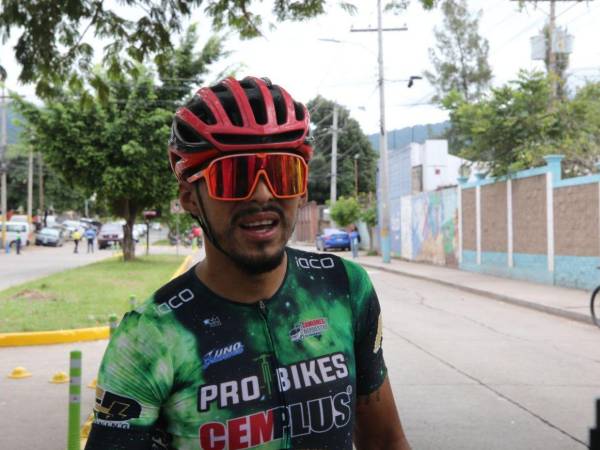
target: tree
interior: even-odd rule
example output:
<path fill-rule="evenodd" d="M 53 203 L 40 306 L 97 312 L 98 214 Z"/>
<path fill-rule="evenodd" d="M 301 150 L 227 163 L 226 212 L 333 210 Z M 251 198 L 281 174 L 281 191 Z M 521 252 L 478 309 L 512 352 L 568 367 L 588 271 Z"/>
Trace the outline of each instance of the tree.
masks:
<path fill-rule="evenodd" d="M 363 133 L 358 122 L 351 117 L 348 109 L 338 105 L 338 142 L 337 191 L 340 196 L 350 196 L 355 194 L 355 177 L 354 158 L 358 153 L 358 192 L 373 192 L 375 188 L 375 174 L 377 162 L 377 155 L 374 151 L 367 136 Z M 333 112 L 335 102 L 319 96 L 309 102 L 307 106 L 311 114 L 311 121 L 313 125 L 312 134 L 314 141 L 314 157 L 310 164 L 309 181 L 309 199 L 322 204 L 330 197 L 331 175 L 331 159 Z"/>
<path fill-rule="evenodd" d="M 488 41 L 480 36 L 478 32 L 478 24 L 481 13 L 473 17 L 469 12 L 466 0 L 444 0 L 441 6 L 444 16 L 444 29 L 440 30 L 436 26 L 435 33 L 437 42 L 436 49 L 429 49 L 430 59 L 435 69 L 435 73 L 427 71 L 423 73 L 427 79 L 435 88 L 437 93 L 433 100 L 439 101 L 445 97 L 450 91 L 454 90 L 462 94 L 466 101 L 478 100 L 488 89 L 492 76 L 492 72 L 487 60 L 489 49 Z"/>
<path fill-rule="evenodd" d="M 244 39 L 260 35 L 264 19 L 256 12 L 262 2 L 255 0 L 200 0 L 178 1 L 156 0 L 129 0 L 122 2 L 105 2 L 101 0 L 3 0 L 0 12 L 0 37 L 4 42 L 11 32 L 20 32 L 15 49 L 16 59 L 22 68 L 19 79 L 23 84 L 37 82 L 36 92 L 41 96 L 60 95 L 59 85 L 65 80 L 82 80 L 81 75 L 90 71 L 94 53 L 89 40 L 91 36 L 108 41 L 103 58 L 103 66 L 107 68 L 107 75 L 120 77 L 126 72 L 136 69 L 136 63 L 140 63 L 153 56 L 158 65 L 169 65 L 168 56 L 174 47 L 170 38 L 181 32 L 184 23 L 196 9 L 202 8 L 206 16 L 212 20 L 213 29 L 232 28 Z M 272 0 L 272 11 L 277 21 L 304 20 L 323 14 L 327 6 L 333 3 L 350 12 L 355 12 L 356 8 L 351 2 L 344 0 Z M 418 0 L 427 9 L 433 8 L 434 0 Z M 0 64 L 0 76 L 5 70 Z M 131 16 L 140 18 L 131 21 Z"/>
<path fill-rule="evenodd" d="M 354 197 L 345 197 L 341 196 L 330 209 L 330 216 L 337 225 L 341 227 L 346 227 L 351 224 L 356 222 L 360 218 L 361 212 L 361 208 L 358 200 Z"/>
<path fill-rule="evenodd" d="M 371 205 L 361 211 L 360 219 L 365 222 L 367 226 L 369 235 L 369 252 L 373 251 L 373 229 L 377 224 L 377 209 L 376 205 Z"/>
<path fill-rule="evenodd" d="M 499 88 L 493 89 L 489 98 L 475 103 L 469 103 L 457 92 L 450 93 L 444 100 L 443 104 L 450 112 L 454 140 L 452 146 L 458 149 L 460 156 L 472 161 L 481 161 L 492 176 L 498 176 L 544 164 L 543 155 L 560 153 L 565 155 L 563 167 L 566 174 L 570 176 L 588 174 L 594 170 L 594 164 L 600 156 L 600 83 L 589 84 L 582 88 L 572 100 L 566 100 L 557 104 L 551 104 L 552 95 L 550 81 L 544 73 L 521 71 L 517 79 Z"/>
<path fill-rule="evenodd" d="M 60 100 L 48 102 L 41 108 L 21 100 L 16 101 L 31 130 L 28 137 L 28 144 L 44 153 L 46 161 L 69 182 L 73 189 L 81 188 L 88 197 L 95 192 L 101 203 L 105 203 L 112 214 L 125 219 L 123 248 L 125 261 L 134 258 L 133 225 L 137 216 L 142 210 L 164 204 L 176 196 L 176 184 L 170 170 L 166 152 L 173 109 L 176 100 L 172 89 L 166 89 L 167 83 L 157 85 L 152 72 L 142 66 L 137 66 L 135 76 L 125 76 L 119 82 L 107 81 L 106 102 L 91 96 L 83 87 L 76 84 L 64 90 Z M 211 42 L 199 53 L 194 52 L 195 31 L 191 29 L 179 48 L 172 52 L 171 64 L 175 66 L 172 72 L 180 82 L 178 95 L 188 94 L 206 64 L 220 57 L 221 47 L 208 48 Z M 99 71 L 95 77 L 106 77 L 106 73 Z M 176 57 L 180 52 L 186 53 L 186 57 Z M 179 74 L 187 74 L 185 78 Z"/>

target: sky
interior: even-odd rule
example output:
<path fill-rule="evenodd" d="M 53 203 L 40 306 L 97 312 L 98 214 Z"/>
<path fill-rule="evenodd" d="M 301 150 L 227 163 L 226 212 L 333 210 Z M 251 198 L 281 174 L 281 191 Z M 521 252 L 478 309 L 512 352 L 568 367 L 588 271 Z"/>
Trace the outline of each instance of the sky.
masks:
<path fill-rule="evenodd" d="M 214 65 L 208 77 L 212 82 L 225 67 L 239 66 L 238 76 L 267 76 L 275 83 L 285 87 L 298 101 L 307 102 L 317 95 L 333 100 L 350 109 L 351 116 L 359 122 L 364 132 L 373 134 L 379 130 L 380 113 L 378 88 L 377 32 L 362 33 L 350 32 L 352 28 L 377 28 L 376 0 L 354 0 L 359 12 L 353 17 L 334 5 L 338 2 L 332 2 L 327 14 L 308 21 L 279 23 L 275 29 L 265 28 L 263 37 L 242 41 L 230 35 L 225 46 L 231 53 L 227 60 Z M 416 82 L 412 88 L 407 87 L 405 79 L 432 69 L 427 49 L 435 47 L 434 28 L 443 25 L 440 10 L 424 11 L 417 0 L 413 0 L 411 5 L 402 15 L 384 14 L 383 27 L 407 27 L 408 31 L 385 32 L 383 46 L 386 112 L 385 116 L 386 128 L 390 130 L 447 120 L 447 113 L 429 101 L 435 92 L 425 79 Z M 543 62 L 531 60 L 530 38 L 538 34 L 548 17 L 548 2 L 530 3 L 520 12 L 516 0 L 469 0 L 471 12 L 481 11 L 479 34 L 490 42 L 489 61 L 494 74 L 493 85 L 499 86 L 515 79 L 520 69 L 543 69 Z M 600 80 L 600 26 L 600 1 L 558 1 L 557 6 L 557 25 L 566 27 L 575 40 L 569 71 L 569 83 L 574 88 L 588 80 Z M 9 72 L 7 87 L 29 98 L 33 98 L 33 87 L 17 84 L 18 67 L 11 56 L 14 37 L 1 48 L 2 63 Z M 198 23 L 202 42 L 210 35 L 209 20 L 198 9 L 190 20 Z M 262 6 L 266 23 L 275 21 L 269 14 L 270 1 L 265 1 Z M 338 40 L 339 44 L 322 40 Z"/>

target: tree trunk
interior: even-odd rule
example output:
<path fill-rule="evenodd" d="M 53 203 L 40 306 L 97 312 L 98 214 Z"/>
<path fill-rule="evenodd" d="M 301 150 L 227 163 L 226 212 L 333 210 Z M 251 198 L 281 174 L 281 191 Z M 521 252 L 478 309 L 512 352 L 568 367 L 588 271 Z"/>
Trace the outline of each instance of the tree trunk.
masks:
<path fill-rule="evenodd" d="M 124 261 L 131 261 L 135 259 L 135 242 L 133 238 L 133 228 L 137 212 L 137 205 L 126 198 L 119 203 L 120 215 L 127 221 L 123 226 L 123 239 L 122 248 Z"/>
<path fill-rule="evenodd" d="M 373 235 L 373 228 L 369 226 L 368 228 L 369 238 L 369 253 L 372 253 L 374 248 Z"/>
<path fill-rule="evenodd" d="M 135 217 L 129 217 L 126 219 L 126 223 L 123 227 L 124 234 L 123 243 L 123 255 L 124 261 L 131 261 L 135 259 L 135 242 L 133 238 L 133 226 L 135 222 Z"/>

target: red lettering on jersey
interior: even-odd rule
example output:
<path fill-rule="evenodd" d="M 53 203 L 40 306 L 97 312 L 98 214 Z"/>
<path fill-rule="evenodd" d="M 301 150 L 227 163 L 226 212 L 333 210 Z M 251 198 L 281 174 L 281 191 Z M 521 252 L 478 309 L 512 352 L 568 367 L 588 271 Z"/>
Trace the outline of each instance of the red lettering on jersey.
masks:
<path fill-rule="evenodd" d="M 272 440 L 273 438 L 274 423 L 273 418 L 273 410 L 269 410 L 254 414 L 250 416 L 251 446 L 256 446 Z"/>
<path fill-rule="evenodd" d="M 226 443 L 226 431 L 225 427 L 222 423 L 214 422 L 210 422 L 201 426 L 200 431 L 200 445 L 203 450 L 224 450 Z"/>
<path fill-rule="evenodd" d="M 228 437 L 228 450 L 237 450 L 244 449 L 248 448 L 248 429 L 247 416 L 237 418 L 233 419 L 227 421 Z M 243 438 L 245 442 L 241 442 Z"/>

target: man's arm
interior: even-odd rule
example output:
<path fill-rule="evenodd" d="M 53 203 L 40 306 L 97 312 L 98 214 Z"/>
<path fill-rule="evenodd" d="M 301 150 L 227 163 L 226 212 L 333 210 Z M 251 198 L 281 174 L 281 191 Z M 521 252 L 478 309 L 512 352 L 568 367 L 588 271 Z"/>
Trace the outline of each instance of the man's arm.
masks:
<path fill-rule="evenodd" d="M 375 391 L 370 394 L 357 396 L 356 417 L 354 432 L 354 440 L 357 450 L 411 450 L 410 446 L 404 434 L 394 400 L 393 395 L 388 377 L 386 377 L 382 385 Z"/>

